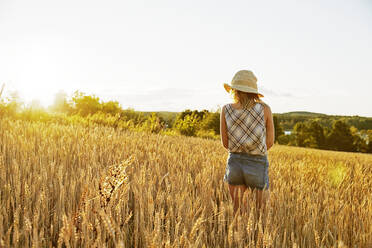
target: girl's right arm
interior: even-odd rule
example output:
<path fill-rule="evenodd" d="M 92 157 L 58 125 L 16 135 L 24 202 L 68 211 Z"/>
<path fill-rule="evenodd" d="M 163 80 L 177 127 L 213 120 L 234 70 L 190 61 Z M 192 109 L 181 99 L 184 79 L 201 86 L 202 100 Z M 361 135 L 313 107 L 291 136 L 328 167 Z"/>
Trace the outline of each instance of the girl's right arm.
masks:
<path fill-rule="evenodd" d="M 228 148 L 228 144 L 227 127 L 225 117 L 225 112 L 224 107 L 222 107 L 220 117 L 220 131 L 221 141 L 223 145 L 227 150 Z"/>

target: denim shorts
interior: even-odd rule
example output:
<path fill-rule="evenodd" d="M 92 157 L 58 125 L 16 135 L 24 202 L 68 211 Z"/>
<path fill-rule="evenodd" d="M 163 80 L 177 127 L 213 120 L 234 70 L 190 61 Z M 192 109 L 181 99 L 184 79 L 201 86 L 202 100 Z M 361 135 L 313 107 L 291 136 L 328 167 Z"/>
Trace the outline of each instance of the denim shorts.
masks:
<path fill-rule="evenodd" d="M 261 189 L 269 189 L 269 180 L 268 171 L 269 163 L 266 155 L 253 155 L 245 153 L 229 153 L 229 156 L 227 160 L 226 171 L 224 177 L 224 181 L 231 185 L 246 185 L 247 187 Z"/>

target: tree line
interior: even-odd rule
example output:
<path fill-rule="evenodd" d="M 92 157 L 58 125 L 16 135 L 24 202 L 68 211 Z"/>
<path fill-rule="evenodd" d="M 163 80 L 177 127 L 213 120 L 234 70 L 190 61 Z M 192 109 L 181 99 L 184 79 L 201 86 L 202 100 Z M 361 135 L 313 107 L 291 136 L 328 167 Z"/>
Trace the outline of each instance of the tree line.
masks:
<path fill-rule="evenodd" d="M 335 121 L 340 120 L 344 122 L 349 126 L 353 126 L 359 130 L 368 130 L 372 129 L 372 117 L 351 116 L 347 116 L 329 115 L 316 113 L 306 112 L 288 112 L 290 113 L 275 114 L 277 117 L 280 124 L 284 130 L 293 130 L 296 123 L 300 122 L 304 122 L 312 120 L 316 121 L 322 126 L 328 128 L 332 128 Z"/>
<path fill-rule="evenodd" d="M 180 113 L 148 112 L 142 112 L 131 109 L 123 109 L 118 101 L 103 101 L 98 96 L 86 94 L 77 90 L 70 96 L 62 92 L 57 93 L 53 104 L 46 109 L 36 102 L 27 105 L 22 103 L 17 94 L 11 94 L 11 96 L 6 98 L 0 98 L 0 117 L 10 117 L 30 121 L 57 122 L 65 124 L 74 123 L 79 123 L 87 125 L 92 125 L 97 124 L 138 131 L 147 131 L 155 133 L 163 133 L 173 135 L 183 135 L 217 139 L 219 134 L 219 113 L 206 110 L 199 111 L 186 110 Z"/>
<path fill-rule="evenodd" d="M 182 135 L 218 139 L 220 130 L 220 110 L 215 111 L 201 110 L 186 110 L 180 113 L 164 112 L 141 112 L 122 108 L 118 101 L 104 101 L 94 95 L 88 95 L 77 90 L 70 97 L 62 92 L 56 94 L 54 103 L 46 109 L 36 102 L 26 105 L 21 102 L 16 93 L 7 98 L 0 98 L 0 118 L 7 117 L 31 121 L 57 122 L 66 124 L 79 123 L 86 125 L 105 125 L 117 128 L 173 135 Z M 277 143 L 287 145 L 341 151 L 372 153 L 372 129 L 360 129 L 348 123 L 362 124 L 369 128 L 369 118 L 342 117 L 338 118 L 320 114 L 299 112 L 286 114 L 274 114 L 275 139 Z M 283 132 L 288 129 L 291 122 L 291 134 L 287 135 Z"/>
<path fill-rule="evenodd" d="M 372 130 L 359 130 L 353 126 L 349 126 L 343 119 L 334 120 L 331 127 L 321 125 L 321 122 L 314 120 L 309 120 L 296 123 L 290 135 L 285 135 L 283 129 L 281 126 L 277 116 L 274 116 L 275 129 L 276 133 L 275 135 L 278 143 L 288 145 L 321 149 L 340 151 L 355 152 L 372 153 Z"/>

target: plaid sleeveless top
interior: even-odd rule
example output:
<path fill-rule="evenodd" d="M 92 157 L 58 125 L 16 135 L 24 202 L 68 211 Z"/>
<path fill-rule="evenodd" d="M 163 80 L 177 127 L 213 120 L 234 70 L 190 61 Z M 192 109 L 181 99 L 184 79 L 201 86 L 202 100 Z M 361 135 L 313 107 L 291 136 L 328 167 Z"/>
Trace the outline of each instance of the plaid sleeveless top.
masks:
<path fill-rule="evenodd" d="M 225 105 L 225 117 L 227 126 L 228 142 L 228 150 L 231 152 L 239 152 L 252 154 L 257 155 L 264 155 L 267 153 L 266 140 L 266 130 L 264 114 L 264 105 L 260 103 L 257 103 L 249 109 L 235 109 L 229 104 Z"/>

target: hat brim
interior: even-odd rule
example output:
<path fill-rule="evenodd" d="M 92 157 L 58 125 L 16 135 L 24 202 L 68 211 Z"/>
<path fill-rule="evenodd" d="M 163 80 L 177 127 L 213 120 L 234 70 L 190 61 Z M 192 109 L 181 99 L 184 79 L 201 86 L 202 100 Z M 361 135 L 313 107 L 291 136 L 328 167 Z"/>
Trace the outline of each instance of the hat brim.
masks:
<path fill-rule="evenodd" d="M 231 86 L 228 84 L 224 83 L 224 85 L 223 85 L 225 89 L 228 93 L 230 93 L 231 89 L 235 89 L 243 92 L 250 93 L 254 93 L 258 95 L 260 97 L 264 97 L 264 95 L 260 93 L 256 90 L 252 88 L 248 87 L 240 88 L 242 87 L 235 87 Z"/>

